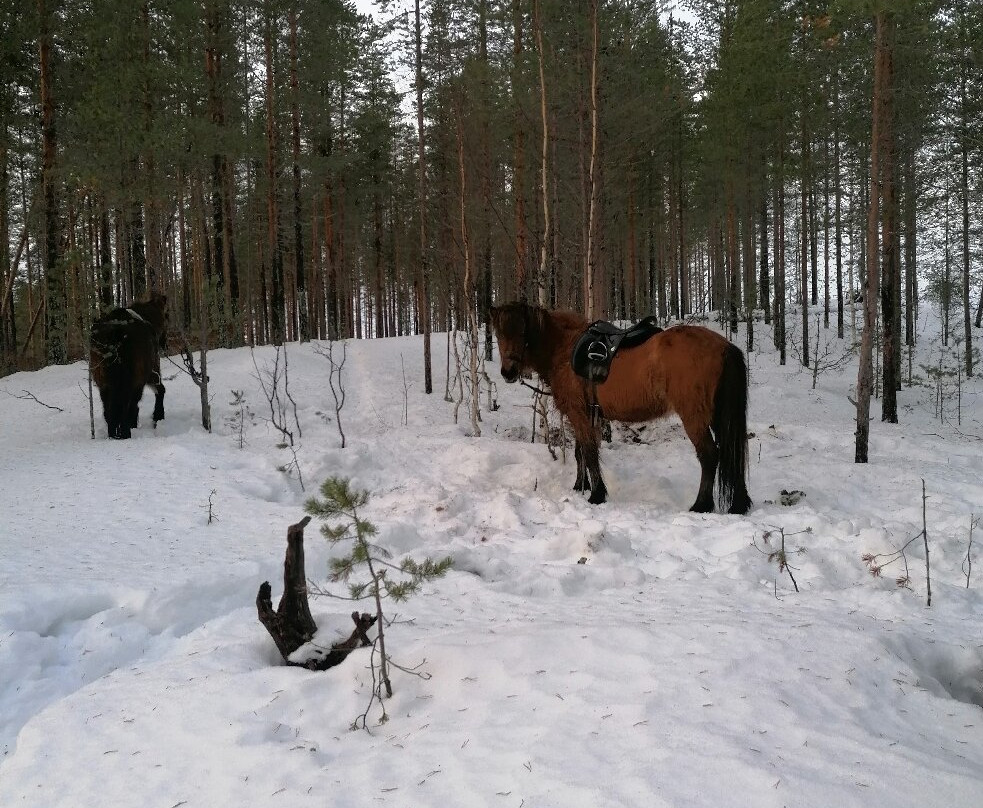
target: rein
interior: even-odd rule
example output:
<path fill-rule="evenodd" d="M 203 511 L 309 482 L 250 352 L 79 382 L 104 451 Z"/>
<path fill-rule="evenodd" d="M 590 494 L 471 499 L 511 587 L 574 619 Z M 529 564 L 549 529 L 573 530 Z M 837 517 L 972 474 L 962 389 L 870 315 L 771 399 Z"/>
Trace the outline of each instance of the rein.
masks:
<path fill-rule="evenodd" d="M 202 377 L 200 372 L 194 367 L 193 360 L 189 349 L 185 347 L 180 351 L 186 365 L 182 366 L 175 362 L 171 356 L 165 355 L 166 360 L 180 371 L 190 376 L 194 382 L 200 386 Z"/>
<path fill-rule="evenodd" d="M 520 377 L 519 381 L 522 385 L 527 387 L 532 390 L 538 394 L 546 396 L 551 396 L 554 394 L 552 392 L 543 390 L 530 384 Z"/>

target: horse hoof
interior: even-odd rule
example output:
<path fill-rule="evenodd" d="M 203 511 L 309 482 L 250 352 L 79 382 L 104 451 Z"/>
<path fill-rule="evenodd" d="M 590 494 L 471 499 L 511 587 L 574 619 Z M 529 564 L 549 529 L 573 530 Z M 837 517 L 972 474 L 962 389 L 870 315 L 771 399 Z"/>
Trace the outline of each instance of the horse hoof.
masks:
<path fill-rule="evenodd" d="M 752 503 L 749 497 L 745 497 L 740 500 L 733 502 L 728 512 L 729 513 L 735 515 L 745 515 L 750 510 Z"/>
<path fill-rule="evenodd" d="M 588 498 L 588 502 L 593 505 L 602 504 L 606 501 L 606 493 L 601 493 L 593 492 L 591 496 Z"/>
<path fill-rule="evenodd" d="M 689 508 L 690 512 L 701 513 L 711 513 L 715 510 L 713 504 L 702 503 L 698 501 Z"/>

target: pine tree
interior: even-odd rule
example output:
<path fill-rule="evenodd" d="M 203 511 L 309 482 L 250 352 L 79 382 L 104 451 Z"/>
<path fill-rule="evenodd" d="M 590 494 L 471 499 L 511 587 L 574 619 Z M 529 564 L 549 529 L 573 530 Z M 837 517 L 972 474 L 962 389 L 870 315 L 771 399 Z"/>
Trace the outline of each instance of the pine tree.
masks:
<path fill-rule="evenodd" d="M 351 542 L 350 551 L 331 559 L 331 580 L 349 583 L 348 597 L 353 600 L 371 599 L 374 603 L 378 630 L 379 679 L 374 678 L 373 699 L 378 698 L 382 707 L 381 723 L 388 719 L 382 698 L 393 696 L 390 675 L 391 659 L 386 649 L 383 601 L 389 599 L 398 604 L 419 591 L 422 584 L 444 575 L 452 565 L 452 559 L 447 557 L 435 561 L 429 557 L 420 562 L 406 556 L 398 565 L 391 563 L 392 554 L 373 540 L 377 533 L 376 526 L 361 516 L 370 499 L 369 492 L 352 487 L 348 479 L 331 476 L 320 487 L 321 498 L 311 497 L 305 504 L 305 512 L 321 520 L 343 519 L 337 524 L 322 524 L 321 533 L 333 546 L 345 542 Z M 352 581 L 363 567 L 368 576 L 367 580 Z M 365 713 L 352 726 L 364 726 L 371 702 Z M 375 664 L 373 652 L 373 673 L 375 678 Z"/>

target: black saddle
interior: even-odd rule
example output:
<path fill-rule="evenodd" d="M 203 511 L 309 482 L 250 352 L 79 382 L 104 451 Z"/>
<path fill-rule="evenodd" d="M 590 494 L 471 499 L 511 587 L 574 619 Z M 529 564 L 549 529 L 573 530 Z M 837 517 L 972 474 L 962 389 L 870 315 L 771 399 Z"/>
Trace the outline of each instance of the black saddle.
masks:
<path fill-rule="evenodd" d="M 641 344 L 654 335 L 663 331 L 657 324 L 657 319 L 653 314 L 626 329 L 621 329 L 609 322 L 600 320 L 591 323 L 575 344 L 571 359 L 572 365 L 576 374 L 592 382 L 601 383 L 607 379 L 611 363 L 618 350 L 623 347 L 628 348 Z"/>

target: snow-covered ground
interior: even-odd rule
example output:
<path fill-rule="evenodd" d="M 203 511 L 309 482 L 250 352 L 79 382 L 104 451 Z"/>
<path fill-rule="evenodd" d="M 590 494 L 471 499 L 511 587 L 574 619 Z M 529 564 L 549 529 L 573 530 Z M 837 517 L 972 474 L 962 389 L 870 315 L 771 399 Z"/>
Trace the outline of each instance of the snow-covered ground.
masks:
<path fill-rule="evenodd" d="M 465 407 L 458 427 L 443 396 L 443 338 L 434 338 L 435 394 L 422 394 L 421 341 L 404 338 L 349 343 L 342 420 L 349 445 L 341 449 L 325 361 L 308 346 L 288 345 L 291 392 L 298 405 L 298 456 L 307 490 L 280 469 L 293 459 L 272 427 L 248 349 L 210 353 L 215 430 L 207 435 L 199 427 L 198 389 L 170 365 L 165 421 L 125 442 L 107 441 L 97 405 L 97 441 L 89 440 L 84 363 L 0 379 L 0 806 L 200 807 L 233 806 L 668 806 L 979 807 L 983 798 L 983 551 L 967 587 L 964 572 L 971 514 L 983 514 L 983 385 L 976 379 L 963 388 L 961 426 L 950 400 L 944 424 L 935 418 L 934 388 L 917 387 L 901 392 L 901 425 L 872 424 L 870 464 L 853 464 L 853 365 L 812 379 L 796 364 L 780 367 L 770 346 L 751 355 L 751 512 L 747 517 L 690 514 L 700 472 L 693 450 L 675 419 L 648 426 L 635 444 L 620 429 L 602 450 L 611 501 L 595 508 L 571 490 L 575 470 L 529 440 L 531 392 L 498 383 L 499 411 L 483 412 L 482 437 L 469 437 Z M 386 640 L 397 661 L 427 671 L 428 679 L 395 672 L 388 724 L 350 731 L 372 688 L 366 649 L 323 674 L 285 667 L 255 613 L 256 588 L 266 579 L 279 599 L 286 528 L 303 517 L 303 502 L 328 475 L 345 475 L 373 495 L 366 514 L 379 528 L 378 542 L 398 556 L 453 556 L 454 570 L 397 608 Z M 922 530 L 921 479 L 925 479 L 933 606 L 928 609 L 922 540 L 907 548 L 911 589 L 899 589 L 900 560 L 872 578 L 860 556 L 893 552 Z M 307 530 L 308 574 L 325 586 L 330 550 L 313 525 Z M 311 606 L 319 623 L 344 629 L 352 605 L 322 597 Z M 231 415 L 231 390 L 243 390 L 250 410 L 240 450 Z M 799 593 L 769 557 L 783 528 Z M 926 325 L 915 370 L 938 359 Z M 796 505 L 781 505 L 781 489 L 806 492 Z M 272 348 L 255 351 L 260 367 L 272 363 Z M 61 412 L 18 397 L 24 389 Z"/>

